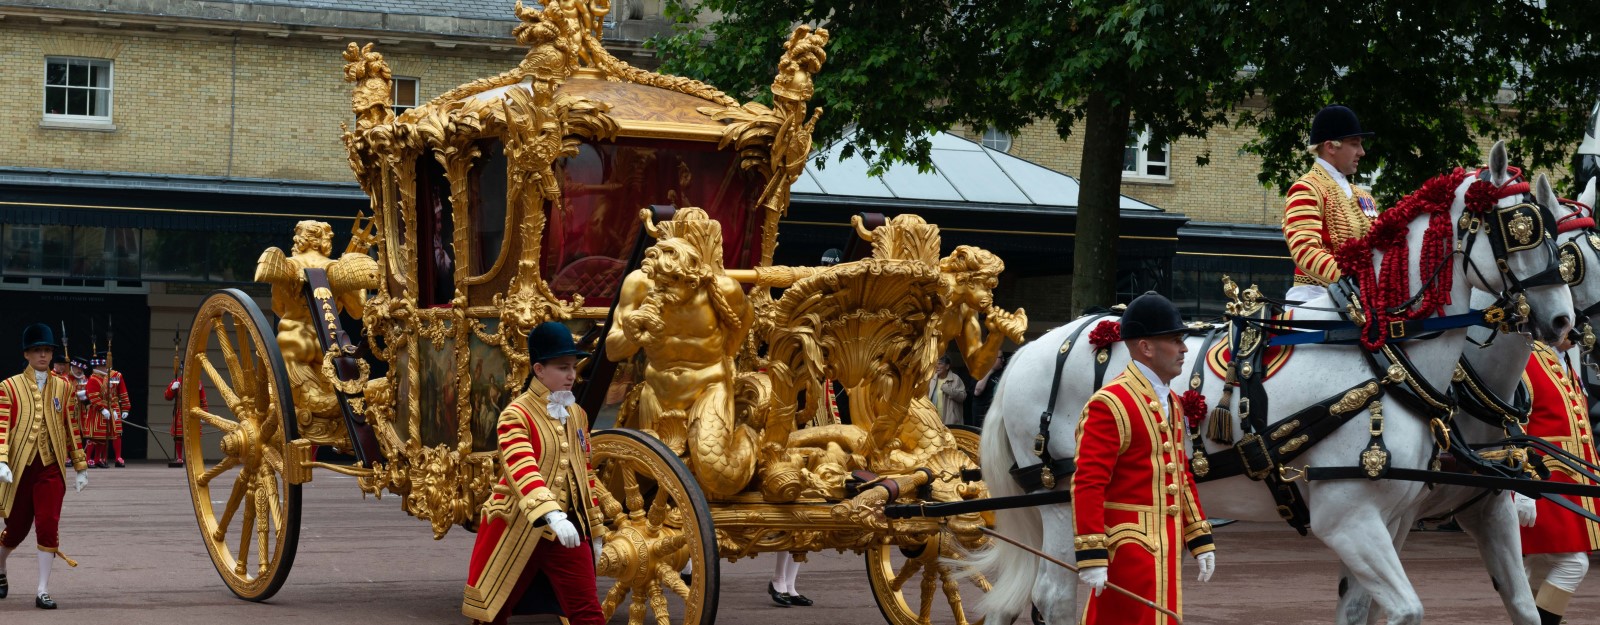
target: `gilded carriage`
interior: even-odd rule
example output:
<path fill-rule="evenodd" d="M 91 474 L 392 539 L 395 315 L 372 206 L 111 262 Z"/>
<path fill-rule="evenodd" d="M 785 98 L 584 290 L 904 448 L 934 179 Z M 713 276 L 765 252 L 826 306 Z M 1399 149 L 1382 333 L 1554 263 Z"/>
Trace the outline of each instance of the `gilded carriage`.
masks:
<path fill-rule="evenodd" d="M 397 494 L 405 511 L 430 523 L 437 538 L 459 525 L 472 530 L 498 476 L 494 421 L 529 376 L 526 332 L 546 320 L 562 320 L 596 355 L 583 364 L 578 400 L 592 413 L 617 424 L 591 437 L 609 532 L 597 564 L 608 617 L 626 604 L 628 622 L 711 623 L 716 617 L 719 560 L 831 548 L 864 553 L 875 596 L 891 624 L 929 622 L 938 595 L 952 608 L 938 620 L 965 623 L 958 581 L 939 559 L 981 542 L 982 515 L 890 521 L 881 511 L 887 501 L 956 501 L 986 496 L 976 474 L 976 430 L 944 427 L 927 396 L 934 361 L 955 340 L 977 374 L 991 366 L 1003 336 L 1019 341 L 1027 319 L 992 306 L 990 293 L 1002 264 L 985 250 L 963 246 L 941 258 L 939 229 L 910 214 L 855 227 L 863 257 L 831 267 L 773 266 L 779 223 L 806 159 L 819 110 L 807 114 L 812 78 L 824 61 L 827 32 L 799 26 L 783 48 L 771 106 L 737 101 L 699 82 L 642 71 L 612 57 L 599 43 L 599 4 L 550 1 L 541 8 L 517 8 L 516 39 L 529 50 L 517 68 L 461 86 L 398 116 L 390 108 L 390 73 L 379 52 L 351 43 L 344 55 L 356 121 L 343 135 L 351 168 L 371 200 L 342 255 L 333 259 L 331 227 L 312 221 L 297 226 L 290 252 L 270 248 L 259 260 L 256 280 L 271 284 L 276 325 L 241 291 L 219 291 L 203 302 L 184 350 L 182 416 L 188 437 L 190 487 L 204 540 L 223 581 L 241 598 L 262 601 L 280 589 L 295 558 L 301 487 L 319 469 L 355 476 L 363 492 Z M 853 422 L 840 423 L 819 407 L 835 383 L 846 389 Z M 317 461 L 324 446 L 356 461 Z M 198 403 L 202 387 L 210 387 L 211 409 Z"/>

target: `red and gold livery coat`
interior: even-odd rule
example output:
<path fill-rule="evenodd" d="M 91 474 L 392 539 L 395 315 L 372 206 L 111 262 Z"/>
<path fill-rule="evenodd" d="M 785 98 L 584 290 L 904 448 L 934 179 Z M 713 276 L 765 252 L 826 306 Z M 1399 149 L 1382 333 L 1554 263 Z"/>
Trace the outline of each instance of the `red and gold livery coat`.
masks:
<path fill-rule="evenodd" d="M 463 615 L 482 621 L 492 621 L 508 599 L 531 556 L 544 539 L 554 540 L 554 533 L 541 519 L 550 511 L 563 510 L 577 529 L 591 537 L 601 537 L 606 532 L 599 506 L 590 454 L 587 414 L 577 405 L 567 407 L 569 414 L 565 425 L 549 414 L 547 406 L 549 390 L 535 378 L 529 380 L 529 389 L 518 397 L 499 415 L 498 438 L 504 474 L 486 503 L 472 552 L 467 585 L 464 592 Z"/>
<path fill-rule="evenodd" d="M 1292 257 L 1296 265 L 1294 283 L 1324 286 L 1338 280 L 1341 276 L 1333 253 L 1348 240 L 1365 236 L 1370 229 L 1371 221 L 1361 208 L 1362 202 L 1375 206 L 1372 196 L 1358 187 L 1351 185 L 1352 196 L 1348 198 L 1329 172 L 1319 164 L 1314 164 L 1309 172 L 1299 178 L 1289 189 L 1282 228 Z"/>
<path fill-rule="evenodd" d="M 1554 349 L 1542 343 L 1536 343 L 1523 377 L 1532 395 L 1532 408 L 1526 430 L 1528 434 L 1543 438 L 1590 463 L 1599 463 L 1588 414 L 1588 403 L 1581 380 Z M 1558 553 L 1580 553 L 1600 549 L 1600 526 L 1540 497 L 1537 501 L 1537 513 L 1535 526 L 1521 528 L 1523 554 Z M 1545 464 L 1550 470 L 1550 480 L 1555 482 L 1593 484 L 1561 463 L 1546 457 Z M 1593 514 L 1598 507 L 1592 498 L 1568 496 L 1570 500 Z"/>
<path fill-rule="evenodd" d="M 173 420 L 170 430 L 171 436 L 175 439 L 181 439 L 183 435 L 183 425 L 180 400 L 181 386 L 176 390 L 169 384 L 164 393 L 164 398 L 169 401 L 174 401 Z M 209 407 L 205 390 L 202 386 L 199 392 L 199 402 L 201 410 L 208 410 Z M 175 384 L 179 380 L 174 380 Z"/>
<path fill-rule="evenodd" d="M 20 484 L 29 465 L 37 458 L 42 465 L 56 464 L 65 477 L 69 466 L 76 471 L 86 471 L 87 465 L 80 441 L 81 437 L 72 417 L 77 405 L 73 384 L 53 375 L 48 376 L 45 388 L 41 391 L 31 370 L 0 382 L 0 460 L 9 466 L 13 474 L 13 482 L 0 484 L 0 518 L 9 516 L 13 506 L 16 485 Z"/>
<path fill-rule="evenodd" d="M 1132 362 L 1123 373 L 1097 392 L 1085 407 L 1078 425 L 1077 468 L 1071 483 L 1077 563 L 1080 567 L 1108 566 L 1108 581 L 1141 595 L 1181 615 L 1180 547 L 1186 547 L 1195 557 L 1214 550 L 1211 528 L 1201 509 L 1183 445 L 1183 420 L 1178 395 L 1166 397 L 1172 418 L 1166 416 L 1151 384 Z M 1089 599 L 1083 622 L 1091 624 L 1169 624 L 1172 620 L 1119 594 L 1110 592 Z"/>
<path fill-rule="evenodd" d="M 122 374 L 118 371 L 111 371 L 108 375 L 97 370 L 89 379 L 85 389 L 89 397 L 89 412 L 83 416 L 85 437 L 95 440 L 108 440 L 120 438 L 122 434 L 122 425 L 119 419 L 103 417 L 100 411 L 117 412 L 129 411 L 131 404 Z"/>

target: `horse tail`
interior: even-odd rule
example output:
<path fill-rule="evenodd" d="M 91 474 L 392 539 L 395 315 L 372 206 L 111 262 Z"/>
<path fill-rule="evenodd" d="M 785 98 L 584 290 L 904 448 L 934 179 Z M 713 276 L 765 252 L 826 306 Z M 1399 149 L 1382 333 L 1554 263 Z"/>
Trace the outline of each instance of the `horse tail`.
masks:
<path fill-rule="evenodd" d="M 1028 610 L 1038 571 L 1038 558 L 1019 548 L 999 540 L 990 540 L 986 548 L 970 552 L 956 565 L 966 567 L 965 574 L 982 573 L 992 585 L 992 589 L 980 599 L 979 609 L 989 623 L 1008 623 Z M 1008 382 L 1017 377 L 1002 377 L 996 388 L 989 416 L 985 419 L 980 444 L 980 455 L 982 472 L 991 497 L 1002 497 L 1026 494 L 1008 471 L 1016 463 L 1003 417 L 1008 413 L 1005 398 Z M 1042 518 L 1036 509 L 1019 508 L 995 511 L 996 529 L 1025 544 L 1040 545 L 1043 540 Z"/>

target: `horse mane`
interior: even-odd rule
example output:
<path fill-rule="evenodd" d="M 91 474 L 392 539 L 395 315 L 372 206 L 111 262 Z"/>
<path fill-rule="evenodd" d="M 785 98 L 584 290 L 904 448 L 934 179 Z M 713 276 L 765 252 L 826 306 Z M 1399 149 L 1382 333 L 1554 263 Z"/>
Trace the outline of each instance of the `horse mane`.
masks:
<path fill-rule="evenodd" d="M 1425 215 L 1430 216 L 1420 250 L 1423 272 L 1429 271 L 1447 260 L 1452 251 L 1454 227 L 1450 213 L 1457 189 L 1468 177 L 1477 173 L 1457 168 L 1451 172 L 1434 177 L 1375 219 L 1367 235 L 1348 241 L 1337 250 L 1335 259 L 1342 273 L 1355 278 L 1365 310 L 1361 344 L 1370 351 L 1376 351 L 1388 341 L 1389 321 L 1422 319 L 1436 314 L 1449 304 L 1454 277 L 1452 272 L 1442 272 L 1425 281 L 1421 292 L 1414 296 L 1410 293 L 1407 239 L 1412 221 Z M 1466 211 L 1479 215 L 1491 209 L 1500 198 L 1527 190 L 1527 183 L 1520 182 L 1499 186 L 1481 178 L 1470 185 L 1465 197 Z M 1373 257 L 1374 252 L 1384 252 L 1380 268 L 1374 268 Z"/>

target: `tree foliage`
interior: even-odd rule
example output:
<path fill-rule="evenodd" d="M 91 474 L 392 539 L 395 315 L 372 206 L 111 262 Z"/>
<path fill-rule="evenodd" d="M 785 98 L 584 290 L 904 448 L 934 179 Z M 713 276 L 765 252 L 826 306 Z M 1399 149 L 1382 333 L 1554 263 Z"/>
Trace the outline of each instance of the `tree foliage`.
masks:
<path fill-rule="evenodd" d="M 877 166 L 896 161 L 928 164 L 928 132 L 966 126 L 1014 131 L 1027 124 L 1050 124 L 1062 137 L 1081 129 L 1085 139 L 1074 271 L 1074 307 L 1109 303 L 1114 276 L 1123 144 L 1131 133 L 1148 127 L 1155 142 L 1203 136 L 1218 126 L 1236 124 L 1259 132 L 1245 149 L 1264 158 L 1259 180 L 1282 189 L 1311 164 L 1304 150 L 1312 115 L 1325 104 L 1342 103 L 1353 107 L 1378 138 L 1370 143 L 1364 172 L 1381 165 L 1380 197 L 1394 198 L 1449 167 L 1478 162 L 1477 136 L 1512 138 L 1514 157 L 1537 169 L 1564 164 L 1600 89 L 1599 11 L 1576 0 L 1458 3 L 1423 0 L 1355 0 L 1344 2 L 1213 0 L 999 0 L 949 3 L 824 0 L 669 0 L 669 13 L 686 26 L 713 15 L 709 23 L 654 42 L 669 71 L 705 80 L 743 98 L 765 99 L 783 41 L 794 24 L 815 24 L 830 30 L 829 56 L 812 103 L 827 110 L 814 138 L 824 144 L 851 135 L 844 154 L 859 153 Z"/>

